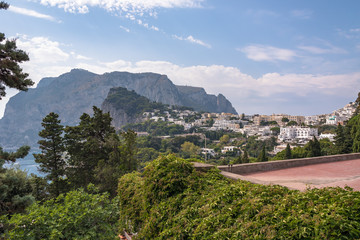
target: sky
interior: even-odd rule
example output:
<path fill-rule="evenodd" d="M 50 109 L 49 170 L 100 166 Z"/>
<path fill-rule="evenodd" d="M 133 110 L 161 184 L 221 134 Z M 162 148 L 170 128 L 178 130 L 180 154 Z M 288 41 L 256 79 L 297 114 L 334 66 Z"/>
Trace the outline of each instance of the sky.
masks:
<path fill-rule="evenodd" d="M 81 68 L 99 74 L 112 71 L 145 72 L 153 72 L 167 75 L 174 84 L 202 87 L 210 94 L 222 94 L 231 101 L 238 113 L 255 114 L 284 113 L 294 115 L 308 115 L 329 113 L 355 100 L 360 89 L 360 0 L 304 0 L 300 1 L 290 0 L 15 0 L 6 0 L 10 5 L 9 10 L 0 10 L 0 30 L 10 39 L 17 39 L 17 47 L 29 53 L 30 61 L 20 64 L 36 84 L 44 77 L 55 77 L 67 72 L 74 68 Z M 0 101 L 0 119 L 2 116 L 8 99 L 18 92 L 12 89 L 7 89 L 7 96 Z"/>

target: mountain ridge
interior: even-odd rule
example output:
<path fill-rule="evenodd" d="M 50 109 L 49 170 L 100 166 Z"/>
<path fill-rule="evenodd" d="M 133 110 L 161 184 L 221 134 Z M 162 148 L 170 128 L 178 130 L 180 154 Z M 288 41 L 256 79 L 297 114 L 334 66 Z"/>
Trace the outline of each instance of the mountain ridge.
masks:
<path fill-rule="evenodd" d="M 100 107 L 112 87 L 124 87 L 131 91 L 132 89 L 138 94 L 148 98 L 152 101 L 159 102 L 166 104 L 191 107 L 198 111 L 217 112 L 226 112 L 237 113 L 228 100 L 221 95 L 217 96 L 213 95 L 208 95 L 202 87 L 197 94 L 193 93 L 191 94 L 183 87 L 179 87 L 173 84 L 169 78 L 165 75 L 154 73 L 145 73 L 111 72 L 100 75 L 81 69 L 74 69 L 69 72 L 62 74 L 57 77 L 52 77 L 44 78 L 39 82 L 38 87 L 28 90 L 28 92 L 21 92 L 11 98 L 7 104 L 4 116 L 0 121 L 0 145 L 4 147 L 14 147 L 26 144 L 33 147 L 39 138 L 38 133 L 41 128 L 42 119 L 51 112 L 56 112 L 60 117 L 62 124 L 71 126 L 77 124 L 82 113 L 92 114 L 92 106 L 96 106 Z"/>

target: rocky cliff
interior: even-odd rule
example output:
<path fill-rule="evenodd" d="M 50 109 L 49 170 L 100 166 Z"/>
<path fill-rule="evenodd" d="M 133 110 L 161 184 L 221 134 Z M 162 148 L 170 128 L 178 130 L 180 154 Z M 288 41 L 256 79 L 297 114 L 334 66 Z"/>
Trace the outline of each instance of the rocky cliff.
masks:
<path fill-rule="evenodd" d="M 82 113 L 92 114 L 92 106 L 96 106 L 100 107 L 109 93 L 110 88 L 117 87 L 123 87 L 129 90 L 133 90 L 138 94 L 146 97 L 152 101 L 160 102 L 171 105 L 179 105 L 192 107 L 196 110 L 200 110 L 212 112 L 229 112 L 236 113 L 230 102 L 222 96 L 207 95 L 204 89 L 181 86 L 176 86 L 164 75 L 152 73 L 138 73 L 118 72 L 106 73 L 102 75 L 95 74 L 81 69 L 75 69 L 69 72 L 54 78 L 45 78 L 41 80 L 37 87 L 26 92 L 21 92 L 10 99 L 7 104 L 4 116 L 0 121 L 0 145 L 6 148 L 20 146 L 24 144 L 35 146 L 38 139 L 38 133 L 41 128 L 41 121 L 49 112 L 55 112 L 59 114 L 63 125 L 72 125 L 77 124 Z"/>

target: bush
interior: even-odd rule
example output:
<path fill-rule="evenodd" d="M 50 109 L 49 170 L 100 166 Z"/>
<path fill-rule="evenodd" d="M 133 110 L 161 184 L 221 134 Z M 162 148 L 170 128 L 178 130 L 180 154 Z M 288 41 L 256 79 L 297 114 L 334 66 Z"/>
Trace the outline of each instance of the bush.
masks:
<path fill-rule="evenodd" d="M 36 203 L 29 207 L 27 215 L 17 214 L 13 215 L 8 222 L 10 229 L 6 234 L 6 239 L 77 239 L 116 239 L 117 231 L 116 223 L 118 218 L 118 204 L 109 200 L 108 195 L 102 194 L 91 194 L 81 190 L 68 192 L 66 195 L 60 195 L 55 199 L 47 201 L 42 204 Z"/>
<path fill-rule="evenodd" d="M 212 170 L 206 173 L 196 171 L 184 160 L 171 156 L 158 159 L 148 166 L 143 175 L 126 175 L 120 180 L 119 191 L 121 195 L 120 204 L 121 208 L 126 208 L 126 214 L 120 214 L 120 222 L 136 223 L 137 239 L 280 239 L 360 239 L 360 193 L 349 188 L 344 189 L 338 188 L 310 189 L 304 192 L 290 190 L 284 187 L 258 185 L 243 181 L 231 181 L 223 177 L 218 170 Z"/>

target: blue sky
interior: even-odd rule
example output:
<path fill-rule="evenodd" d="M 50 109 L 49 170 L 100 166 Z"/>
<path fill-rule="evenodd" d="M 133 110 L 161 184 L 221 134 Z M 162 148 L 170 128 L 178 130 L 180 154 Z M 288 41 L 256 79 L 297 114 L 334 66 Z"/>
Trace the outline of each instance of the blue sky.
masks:
<path fill-rule="evenodd" d="M 154 72 L 165 74 L 176 84 L 203 87 L 210 94 L 222 93 L 231 101 L 238 112 L 250 114 L 258 113 L 262 114 L 283 113 L 305 115 L 328 113 L 356 99 L 360 84 L 360 0 L 319 0 L 315 1 L 307 0 L 297 1 L 287 0 L 145 0 L 9 0 L 10 9 L 0 11 L 0 32 L 4 32 L 9 38 L 17 38 L 18 47 L 27 51 L 31 60 L 21 65 L 36 83 L 43 77 L 56 76 L 69 71 L 73 68 L 81 68 L 100 74 L 111 71 Z M 8 89 L 8 97 L 0 101 L 0 118 L 3 113 L 7 99 L 17 92 Z"/>

